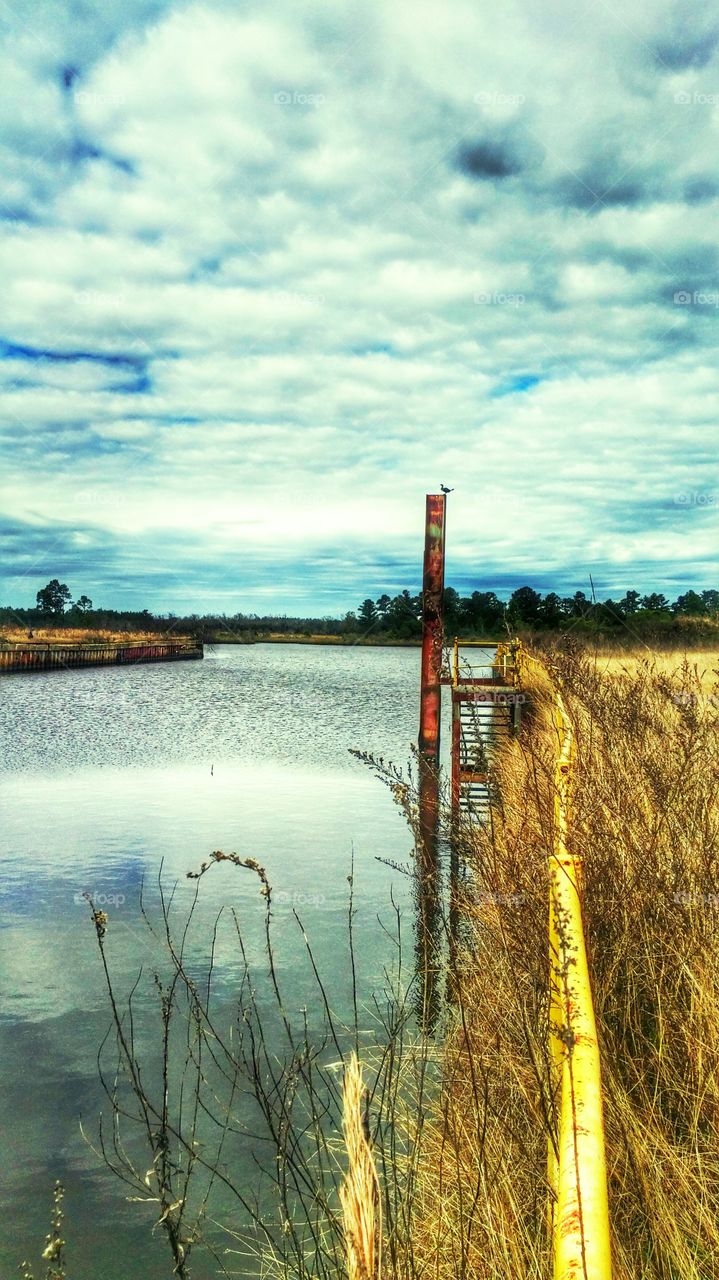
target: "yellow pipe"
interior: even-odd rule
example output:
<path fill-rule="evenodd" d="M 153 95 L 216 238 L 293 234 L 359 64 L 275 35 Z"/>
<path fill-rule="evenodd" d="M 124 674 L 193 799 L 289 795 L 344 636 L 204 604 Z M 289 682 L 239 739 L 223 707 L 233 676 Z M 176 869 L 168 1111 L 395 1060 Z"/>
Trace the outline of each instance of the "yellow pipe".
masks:
<path fill-rule="evenodd" d="M 550 945 L 555 944 L 550 1001 L 550 1054 L 553 1068 L 561 1062 L 561 1096 L 556 1206 L 554 1213 L 554 1280 L 611 1280 L 611 1264 L 600 1062 L 579 895 L 581 861 L 567 851 L 567 830 L 574 749 L 572 730 L 560 692 L 556 693 L 556 723 L 562 741 L 556 768 L 554 849 L 550 861 Z M 547 1167 L 552 1172 L 553 1152 Z M 554 1022 L 558 1013 L 561 1026 Z"/>
<path fill-rule="evenodd" d="M 556 895 L 551 874 L 551 862 L 550 858 L 549 914 L 549 1070 L 551 1115 L 554 1119 L 561 1111 L 561 1100 L 564 1048 L 561 1032 L 563 1023 L 563 1006 Z M 550 1135 L 548 1142 L 547 1172 L 550 1195 L 548 1210 L 548 1227 L 550 1239 L 554 1240 L 557 1201 L 559 1190 L 559 1165 L 554 1141 Z M 559 762 L 564 740 L 564 729 L 556 701 L 553 710 L 553 721 L 558 733 L 557 764 L 555 771 L 554 804 L 554 822 L 555 842 L 560 839 L 564 822 L 560 798 L 559 777 Z M 523 655 L 528 667 L 531 662 L 540 669 L 540 664 L 528 655 Z"/>
<path fill-rule="evenodd" d="M 558 1028 L 560 1024 L 556 1021 L 556 1007 L 559 999 L 555 994 L 555 985 L 553 981 L 550 998 L 550 1122 L 554 1122 L 560 1100 L 558 1096 L 561 1086 L 561 1042 L 552 1028 Z M 554 1140 L 550 1137 L 547 1147 L 547 1179 L 549 1190 L 549 1197 L 547 1209 L 547 1231 L 550 1241 L 554 1240 L 555 1217 L 559 1186 L 559 1167 Z M 553 969 L 554 961 L 553 939 L 552 910 L 550 905 L 550 974 L 554 977 Z"/>
<path fill-rule="evenodd" d="M 553 720 L 557 733 L 554 808 L 554 841 L 550 858 L 549 949 L 550 1084 L 553 1103 L 559 1104 L 558 1161 L 551 1140 L 548 1145 L 547 1173 L 550 1191 L 549 1220 L 553 1258 L 553 1280 L 611 1280 L 611 1259 L 600 1061 L 580 902 L 581 860 L 567 849 L 568 819 L 573 775 L 574 747 L 572 728 L 560 691 L 556 689 Z M 543 665 L 519 645 L 514 653 L 518 680 L 532 667 L 546 671 Z"/>
<path fill-rule="evenodd" d="M 550 884 L 549 903 L 549 1045 L 550 1120 L 554 1122 L 561 1105 L 561 1090 L 563 1059 L 563 1045 L 560 1033 L 562 1025 L 562 999 L 559 957 L 559 941 L 553 888 Z M 559 1188 L 559 1166 L 553 1137 L 549 1136 L 547 1153 L 547 1176 L 549 1191 L 547 1222 L 549 1238 L 553 1241 L 556 1207 Z"/>

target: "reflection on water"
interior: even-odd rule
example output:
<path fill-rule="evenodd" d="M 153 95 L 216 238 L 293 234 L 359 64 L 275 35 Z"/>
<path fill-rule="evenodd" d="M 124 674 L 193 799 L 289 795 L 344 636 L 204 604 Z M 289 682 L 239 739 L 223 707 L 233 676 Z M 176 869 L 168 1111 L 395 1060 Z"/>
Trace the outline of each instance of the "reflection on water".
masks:
<path fill-rule="evenodd" d="M 418 659 L 417 650 L 340 648 L 282 645 L 255 645 L 210 649 L 203 662 L 40 673 L 33 677 L 33 697 L 29 697 L 25 675 L 2 678 L 3 718 L 8 728 L 4 762 L 5 770 L 56 772 L 68 769 L 207 762 L 207 768 L 221 760 L 302 762 L 303 767 L 356 770 L 346 751 L 353 746 L 405 761 L 417 731 Z"/>
<path fill-rule="evenodd" d="M 354 854 L 357 956 L 362 1010 L 392 962 L 390 887 L 400 904 L 411 904 L 411 883 L 377 858 L 406 863 L 412 838 L 390 795 L 347 751 L 355 746 L 405 764 L 417 730 L 418 651 L 249 646 L 217 649 L 202 662 L 4 677 L 1 684 L 3 741 L 0 969 L 0 1103 L 6 1152 L 0 1222 L 0 1263 L 6 1275 L 29 1253 L 36 1259 L 45 1233 L 51 1183 L 58 1176 L 66 1183 L 67 1239 L 73 1280 L 164 1280 L 168 1270 L 162 1240 L 150 1236 L 151 1211 L 126 1203 L 123 1191 L 80 1138 L 79 1116 L 92 1134 L 102 1103 L 94 1059 L 109 1019 L 84 892 L 109 914 L 108 951 L 119 983 L 128 988 L 141 964 L 150 969 L 162 960 L 141 922 L 138 905 L 141 882 L 154 887 L 161 862 L 166 883 L 178 882 L 176 908 L 181 913 L 193 889 L 185 874 L 216 848 L 258 858 L 273 885 L 278 968 L 290 1010 L 318 1000 L 294 909 L 299 913 L 338 1008 L 351 997 L 346 935 L 348 876 Z M 237 907 L 250 963 L 263 975 L 262 901 L 253 874 L 223 867 L 204 881 L 198 924 L 209 927 L 218 907 L 229 900 Z M 230 991 L 240 966 L 229 944 L 218 955 L 218 973 Z M 144 1005 L 138 1005 L 138 1040 L 142 1044 Z M 205 962 L 200 941 L 192 963 Z"/>

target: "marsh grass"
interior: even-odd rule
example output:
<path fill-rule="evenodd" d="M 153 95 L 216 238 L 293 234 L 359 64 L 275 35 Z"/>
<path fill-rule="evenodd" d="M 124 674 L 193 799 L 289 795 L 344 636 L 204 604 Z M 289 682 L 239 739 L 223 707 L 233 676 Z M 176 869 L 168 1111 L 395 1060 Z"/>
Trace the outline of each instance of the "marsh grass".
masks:
<path fill-rule="evenodd" d="M 63 627 L 23 627 L 0 627 L 0 642 L 24 646 L 40 646 L 44 644 L 61 647 L 79 647 L 83 645 L 130 645 L 163 643 L 169 640 L 178 641 L 189 637 L 171 633 L 136 632 Z M 28 639 L 28 630 L 32 630 L 32 640 Z"/>
<path fill-rule="evenodd" d="M 719 679 L 719 653 L 715 650 L 701 649 L 688 652 L 667 653 L 639 652 L 635 650 L 621 654 L 597 655 L 594 661 L 598 671 L 605 674 L 634 677 L 640 676 L 643 672 L 655 677 L 666 676 L 674 683 L 676 693 L 683 691 L 693 694 L 711 695 Z M 690 678 L 687 686 L 686 672 Z"/>
<path fill-rule="evenodd" d="M 349 1280 L 379 1280 L 381 1273 L 382 1230 L 381 1225 L 381 1201 L 378 1177 L 370 1145 L 369 1124 L 365 1114 L 366 1091 L 361 1067 L 356 1054 L 352 1053 L 345 1068 L 343 1090 L 343 1134 L 347 1155 L 347 1172 L 339 1192 L 343 1215 Z"/>
<path fill-rule="evenodd" d="M 577 774 L 570 831 L 571 850 L 582 857 L 582 901 L 602 1059 L 615 1280 L 709 1280 L 719 1274 L 719 807 L 719 700 L 706 676 L 710 661 L 635 660 L 610 673 L 577 648 L 547 654 L 562 683 L 577 739 Z M 497 767 L 501 803 L 489 828 L 465 833 L 464 854 L 469 870 L 464 906 L 467 929 L 460 976 L 462 991 L 458 1022 L 448 1037 L 442 1116 L 420 1162 L 425 1199 L 424 1262 L 435 1276 L 536 1278 L 550 1273 L 543 1214 L 549 1195 L 545 1177 L 547 1135 L 555 1132 L 547 1057 L 547 850 L 551 838 L 552 736 L 549 687 L 539 679 L 532 688 L 531 723 L 520 742 L 511 743 Z M 465 1255 L 457 1258 L 457 1246 L 482 1171 L 480 1202 Z"/>

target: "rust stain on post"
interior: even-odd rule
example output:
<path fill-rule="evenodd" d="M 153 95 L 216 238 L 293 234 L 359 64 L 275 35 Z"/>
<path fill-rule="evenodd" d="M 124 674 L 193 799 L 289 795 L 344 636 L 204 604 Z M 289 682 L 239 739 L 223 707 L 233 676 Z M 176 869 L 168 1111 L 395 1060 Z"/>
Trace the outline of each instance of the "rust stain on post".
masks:
<path fill-rule="evenodd" d="M 445 494 L 430 495 L 426 499 L 426 514 L 423 589 L 421 696 L 419 743 L 420 755 L 436 770 L 439 764 L 441 690 L 440 678 L 442 657 L 443 625 L 442 618 L 445 547 Z"/>
<path fill-rule="evenodd" d="M 436 1015 L 438 959 L 437 954 L 437 911 L 439 884 L 438 843 L 439 807 L 439 769 L 445 532 L 445 495 L 429 494 L 426 499 L 426 516 L 423 584 L 422 640 L 419 745 L 419 839 L 417 859 L 419 906 L 418 921 L 418 966 L 422 980 L 422 1001 L 421 1022 L 430 1028 Z"/>

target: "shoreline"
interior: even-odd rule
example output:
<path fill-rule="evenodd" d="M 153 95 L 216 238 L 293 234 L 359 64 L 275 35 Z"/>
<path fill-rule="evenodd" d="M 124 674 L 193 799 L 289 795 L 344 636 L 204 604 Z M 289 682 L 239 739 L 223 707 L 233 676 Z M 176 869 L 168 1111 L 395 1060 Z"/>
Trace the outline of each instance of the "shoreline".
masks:
<path fill-rule="evenodd" d="M 31 674 L 38 672 L 105 666 L 132 665 L 173 661 L 200 660 L 204 658 L 204 648 L 201 642 L 182 640 L 167 641 L 159 640 L 152 643 L 129 644 L 89 643 L 65 644 L 51 642 L 0 648 L 0 674 Z"/>
<path fill-rule="evenodd" d="M 421 639 L 383 639 L 368 637 L 321 635 L 306 635 L 298 633 L 276 634 L 259 634 L 250 638 L 228 636 L 220 632 L 220 636 L 204 637 L 204 644 L 208 646 L 231 645 L 236 646 L 262 644 L 290 644 L 341 647 L 402 647 L 421 648 Z"/>

